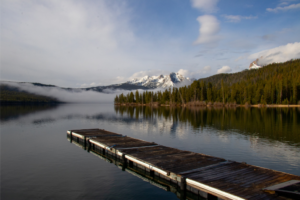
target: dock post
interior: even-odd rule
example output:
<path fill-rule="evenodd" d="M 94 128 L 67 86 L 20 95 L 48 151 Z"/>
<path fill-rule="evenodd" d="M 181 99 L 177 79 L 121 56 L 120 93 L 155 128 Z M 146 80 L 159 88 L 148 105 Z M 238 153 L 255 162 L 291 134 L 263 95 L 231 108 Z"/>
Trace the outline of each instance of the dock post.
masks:
<path fill-rule="evenodd" d="M 154 175 L 154 170 L 151 170 L 150 168 L 150 176 L 153 177 L 154 177 L 155 173 Z"/>
<path fill-rule="evenodd" d="M 180 199 L 184 199 L 185 200 L 186 198 L 186 177 L 182 176 L 180 179 L 180 192 L 181 190 L 180 195 Z"/>
<path fill-rule="evenodd" d="M 87 146 L 87 151 L 90 152 L 91 144 L 89 138 L 87 141 L 88 148 Z"/>
<path fill-rule="evenodd" d="M 70 131 L 70 143 L 72 143 L 72 131 Z"/>
<path fill-rule="evenodd" d="M 84 139 L 83 143 L 85 143 L 83 145 L 85 150 L 86 148 L 86 138 L 87 137 L 83 136 L 83 141 Z"/>
<path fill-rule="evenodd" d="M 127 160 L 125 156 L 127 155 L 123 153 L 122 156 L 122 170 L 125 171 L 125 169 L 127 166 Z"/>
<path fill-rule="evenodd" d="M 129 167 L 133 167 L 133 161 L 129 160 Z"/>

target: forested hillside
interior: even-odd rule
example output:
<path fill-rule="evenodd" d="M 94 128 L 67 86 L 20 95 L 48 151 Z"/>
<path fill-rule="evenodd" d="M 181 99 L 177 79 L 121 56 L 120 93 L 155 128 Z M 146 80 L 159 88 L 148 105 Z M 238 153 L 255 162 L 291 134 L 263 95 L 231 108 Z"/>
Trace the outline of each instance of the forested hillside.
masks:
<path fill-rule="evenodd" d="M 133 91 L 125 95 L 123 94 L 116 96 L 115 103 L 119 104 L 128 103 L 142 103 L 146 104 L 154 102 L 164 104 L 189 104 L 193 103 L 198 105 L 217 102 L 224 104 L 228 103 L 245 104 L 300 104 L 300 58 L 282 63 L 276 63 L 270 64 L 259 69 L 247 70 L 238 73 L 230 74 L 220 74 L 194 81 L 191 85 L 179 88 L 168 89 L 163 92 L 160 91 L 156 92 L 144 91 L 141 95 L 137 90 L 134 95 Z"/>
<path fill-rule="evenodd" d="M 59 101 L 57 99 L 50 97 L 39 95 L 38 95 L 23 91 L 20 91 L 18 88 L 10 86 L 3 84 L 1 84 L 0 87 L 0 103 L 3 104 L 32 104 L 51 103 L 59 103 Z"/>

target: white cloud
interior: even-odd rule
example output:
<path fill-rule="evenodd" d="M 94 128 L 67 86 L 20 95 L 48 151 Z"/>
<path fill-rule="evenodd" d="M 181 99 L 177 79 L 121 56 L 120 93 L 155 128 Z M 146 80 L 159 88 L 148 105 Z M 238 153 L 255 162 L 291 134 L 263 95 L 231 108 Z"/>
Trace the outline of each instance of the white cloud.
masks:
<path fill-rule="evenodd" d="M 258 58 L 259 58 L 258 64 L 261 65 L 265 65 L 276 62 L 284 62 L 293 59 L 300 58 L 300 42 L 296 42 L 294 43 L 289 43 L 285 45 L 270 49 L 266 50 L 253 54 L 248 57 L 248 59 L 252 61 Z"/>
<path fill-rule="evenodd" d="M 190 72 L 189 71 L 184 69 L 180 69 L 177 73 L 178 73 L 186 77 L 190 77 Z"/>
<path fill-rule="evenodd" d="M 108 4 L 104 1 L 97 1 L 92 4 L 88 1 L 73 1 L 69 0 L 61 1 L 18 1 L 2 0 L 1 5 L 1 48 L 6 50 L 1 52 L 1 77 L 8 79 L 24 81 L 48 82 L 66 86 L 65 82 L 70 82 L 83 83 L 88 81 L 93 82 L 108 82 L 114 77 L 120 74 L 126 74 L 133 66 L 137 66 L 137 61 L 130 56 L 128 51 L 124 50 L 126 47 L 131 48 L 137 41 L 128 23 L 129 19 L 126 8 L 123 4 Z M 105 76 L 101 75 L 105 72 Z"/>
<path fill-rule="evenodd" d="M 296 4 L 292 4 L 287 6 L 278 6 L 275 8 L 269 8 L 265 9 L 269 12 L 273 12 L 284 11 L 295 9 L 299 9 L 300 7 L 300 3 Z M 281 3 L 281 5 L 286 5 L 286 2 L 282 2 L 284 3 Z"/>
<path fill-rule="evenodd" d="M 228 66 L 223 66 L 223 67 L 217 70 L 217 74 L 223 73 L 227 73 L 232 71 L 232 69 Z"/>
<path fill-rule="evenodd" d="M 227 19 L 228 22 L 232 22 L 236 23 L 241 21 L 243 19 L 249 20 L 252 19 L 257 19 L 257 16 L 249 16 L 233 15 L 223 15 L 224 18 Z"/>
<path fill-rule="evenodd" d="M 278 6 L 288 5 L 289 3 L 285 1 L 281 2 Z"/>
<path fill-rule="evenodd" d="M 98 84 L 94 82 L 90 83 L 84 83 L 80 85 L 81 88 L 92 87 L 100 85 L 101 84 Z"/>
<path fill-rule="evenodd" d="M 211 68 L 210 66 L 205 66 L 202 71 L 203 73 L 207 73 L 210 72 Z"/>
<path fill-rule="evenodd" d="M 170 72 L 163 70 L 149 70 L 147 71 L 142 71 L 134 73 L 128 80 L 137 79 L 144 78 L 142 77 L 149 76 L 156 76 L 160 75 L 169 74 Z"/>
<path fill-rule="evenodd" d="M 203 75 L 207 74 L 211 71 L 211 67 L 210 66 L 206 66 L 196 71 L 190 71 L 185 69 L 181 69 L 176 73 L 178 73 L 186 77 L 192 78 L 196 78 L 197 79 L 201 77 L 203 77 Z"/>
<path fill-rule="evenodd" d="M 193 50 L 183 50 L 183 46 L 187 44 L 190 38 L 184 38 L 168 34 L 169 28 L 161 28 L 155 23 L 152 27 L 142 28 L 136 23 L 132 23 L 132 19 L 137 17 L 137 13 L 134 13 L 134 9 L 127 4 L 108 0 L 98 1 L 89 0 L 85 1 L 78 1 L 66 0 L 62 1 L 10 0 L 2 0 L 0 9 L 1 15 L 1 68 L 0 79 L 30 82 L 39 82 L 47 84 L 53 84 L 65 87 L 89 86 L 93 83 L 97 85 L 108 85 L 128 81 L 130 76 L 136 72 L 151 69 L 165 69 L 169 71 L 174 69 L 166 63 L 184 63 L 180 67 L 176 67 L 176 71 L 184 65 L 193 62 L 191 55 Z M 159 37 L 154 33 L 159 33 Z"/>
<path fill-rule="evenodd" d="M 204 16 L 199 16 L 197 19 L 200 25 L 199 31 L 199 35 L 198 39 L 193 43 L 196 44 L 202 44 L 216 42 L 219 38 L 220 37 L 216 34 L 220 31 L 219 22 L 215 16 L 209 15 L 202 15 Z"/>
<path fill-rule="evenodd" d="M 212 12 L 216 11 L 216 7 L 218 0 L 191 0 L 192 6 L 193 7 L 200 10 L 200 11 L 207 12 Z"/>

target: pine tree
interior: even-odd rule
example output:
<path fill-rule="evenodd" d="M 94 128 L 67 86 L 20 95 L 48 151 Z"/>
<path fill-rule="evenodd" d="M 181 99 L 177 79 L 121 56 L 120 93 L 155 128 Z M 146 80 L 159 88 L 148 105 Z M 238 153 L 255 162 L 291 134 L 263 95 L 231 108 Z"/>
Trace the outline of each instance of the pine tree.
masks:
<path fill-rule="evenodd" d="M 140 103 L 140 96 L 138 90 L 136 90 L 135 95 L 136 103 Z"/>

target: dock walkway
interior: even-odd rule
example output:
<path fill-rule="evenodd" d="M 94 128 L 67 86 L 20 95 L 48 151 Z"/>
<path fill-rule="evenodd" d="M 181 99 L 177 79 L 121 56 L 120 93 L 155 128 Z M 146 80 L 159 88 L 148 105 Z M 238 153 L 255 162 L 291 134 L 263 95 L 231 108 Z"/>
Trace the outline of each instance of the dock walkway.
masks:
<path fill-rule="evenodd" d="M 290 174 L 247 164 L 223 159 L 199 153 L 181 150 L 125 136 L 115 133 L 100 129 L 83 129 L 81 130 L 71 130 L 67 131 L 67 135 L 70 139 L 81 143 L 89 150 L 97 149 L 104 154 L 108 154 L 122 161 L 123 167 L 130 166 L 134 166 L 140 168 L 149 172 L 151 176 L 158 176 L 163 179 L 177 185 L 183 193 L 186 191 L 192 192 L 206 198 L 212 195 L 221 199 L 232 199 L 236 200 L 249 199 L 300 199 L 300 176 Z"/>

